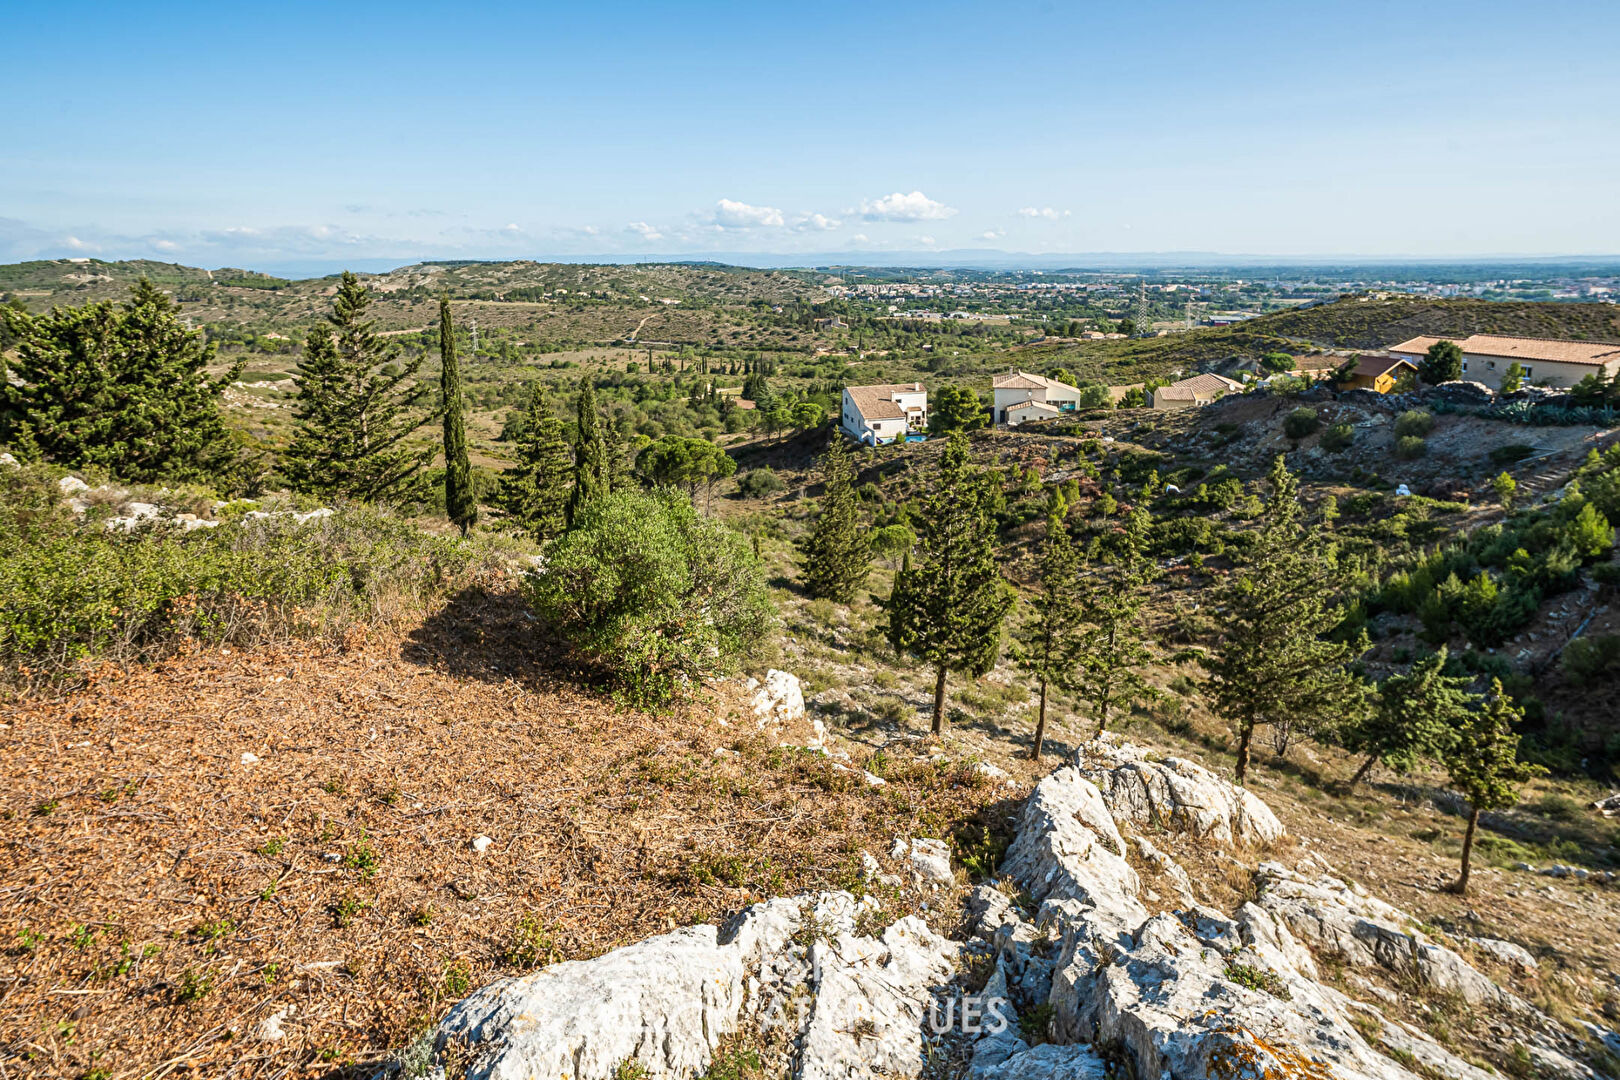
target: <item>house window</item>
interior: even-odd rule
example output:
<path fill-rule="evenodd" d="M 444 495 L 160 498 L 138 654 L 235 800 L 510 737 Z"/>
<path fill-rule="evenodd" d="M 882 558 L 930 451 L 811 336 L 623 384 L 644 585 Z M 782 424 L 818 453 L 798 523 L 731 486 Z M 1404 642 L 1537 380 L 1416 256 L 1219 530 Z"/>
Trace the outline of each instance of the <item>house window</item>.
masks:
<path fill-rule="evenodd" d="M 1522 379 L 1527 382 L 1533 377 L 1533 369 L 1529 366 L 1522 366 Z"/>

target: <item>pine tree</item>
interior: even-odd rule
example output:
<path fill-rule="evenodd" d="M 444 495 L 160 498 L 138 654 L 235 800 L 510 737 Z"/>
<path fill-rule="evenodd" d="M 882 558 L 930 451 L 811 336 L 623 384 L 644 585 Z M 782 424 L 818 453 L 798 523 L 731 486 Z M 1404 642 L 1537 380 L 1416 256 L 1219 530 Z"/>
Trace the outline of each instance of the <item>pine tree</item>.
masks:
<path fill-rule="evenodd" d="M 1323 585 L 1336 577 L 1327 540 L 1301 523 L 1297 482 L 1278 456 L 1269 477 L 1270 493 L 1247 561 L 1231 573 L 1216 597 L 1218 641 L 1216 650 L 1204 660 L 1212 709 L 1234 726 L 1239 737 L 1235 778 L 1245 781 L 1254 731 L 1258 726 L 1295 723 L 1304 717 L 1357 717 L 1365 704 L 1365 689 L 1345 667 L 1364 648 L 1326 638 L 1341 622 L 1342 612 Z"/>
<path fill-rule="evenodd" d="M 472 490 L 465 429 L 465 411 L 460 371 L 454 343 L 451 310 L 448 296 L 441 298 L 440 312 L 441 390 L 443 414 L 443 446 L 445 458 L 445 502 L 448 519 L 458 527 L 464 537 L 478 516 L 477 500 Z"/>
<path fill-rule="evenodd" d="M 141 482 L 211 480 L 233 471 L 237 463 L 236 444 L 219 413 L 217 400 L 242 371 L 240 362 L 214 379 L 206 373 L 215 351 L 202 332 L 187 328 L 169 297 L 143 278 L 132 287 L 129 299 L 121 304 L 106 301 L 31 315 L 21 306 L 0 305 L 0 332 L 14 344 L 15 353 L 0 364 L 0 444 L 27 449 L 59 464 L 102 466 L 123 480 Z"/>
<path fill-rule="evenodd" d="M 865 585 L 870 573 L 870 535 L 860 519 L 854 485 L 854 464 L 842 437 L 836 435 L 819 464 L 825 486 L 815 527 L 802 548 L 804 583 L 808 595 L 848 604 Z"/>
<path fill-rule="evenodd" d="M 380 342 L 365 314 L 370 302 L 369 292 L 352 273 L 344 272 L 326 325 L 311 330 L 298 369 L 299 387 L 295 434 L 283 464 L 290 485 L 297 491 L 370 501 L 407 499 L 420 494 L 420 471 L 433 457 L 437 448 L 418 449 L 404 443 L 426 417 L 416 411 L 428 395 L 428 387 L 415 382 L 422 358 L 399 364 L 397 344 Z"/>
<path fill-rule="evenodd" d="M 1010 587 L 999 574 L 994 547 L 996 532 L 991 509 L 996 495 L 986 477 L 969 463 L 967 435 L 953 431 L 941 457 L 938 477 L 917 520 L 920 566 L 900 571 L 889 602 L 887 636 L 892 647 L 934 666 L 936 675 L 931 731 L 942 732 L 948 672 L 952 670 L 981 675 L 993 665 L 999 651 L 1002 623 L 1014 598 Z"/>
<path fill-rule="evenodd" d="M 1443 674 L 1448 652 L 1443 645 L 1437 652 L 1413 664 L 1408 673 L 1388 676 L 1379 686 L 1377 706 L 1366 711 L 1360 722 L 1346 728 L 1340 738 L 1348 751 L 1368 755 L 1348 783 L 1352 788 L 1362 780 L 1379 761 L 1400 773 L 1409 772 L 1422 757 L 1440 757 L 1458 729 L 1466 723 L 1478 697 L 1467 690 L 1469 679 Z"/>
<path fill-rule="evenodd" d="M 566 526 L 574 469 L 573 452 L 567 441 L 562 421 L 553 415 L 546 387 L 538 379 L 532 383 L 523 416 L 523 433 L 517 441 L 518 465 L 503 476 L 502 501 L 509 514 L 538 540 L 543 542 L 561 534 Z"/>
<path fill-rule="evenodd" d="M 1141 613 L 1144 602 L 1144 590 L 1152 574 L 1151 563 L 1142 554 L 1141 545 L 1146 541 L 1147 511 L 1140 506 L 1129 519 L 1114 566 L 1100 566 L 1080 579 L 1075 600 L 1083 626 L 1078 639 L 1074 687 L 1081 699 L 1090 705 L 1100 733 L 1107 730 L 1115 706 L 1126 704 L 1145 692 L 1148 686 L 1137 669 L 1153 659 L 1141 631 Z"/>
<path fill-rule="evenodd" d="M 576 406 L 575 462 L 574 483 L 567 509 L 567 517 L 570 524 L 577 519 L 584 507 L 608 494 L 611 486 L 610 464 L 600 416 L 597 410 L 594 384 L 591 375 L 586 375 L 581 381 Z"/>
<path fill-rule="evenodd" d="M 1017 650 L 1018 664 L 1039 683 L 1039 710 L 1031 751 L 1032 760 L 1040 760 L 1044 744 L 1049 688 L 1071 688 L 1075 682 L 1075 669 L 1079 660 L 1081 623 L 1077 595 L 1079 558 L 1068 532 L 1059 515 L 1048 518 L 1038 575 L 1038 590 L 1030 605 L 1030 615 L 1018 632 Z"/>
<path fill-rule="evenodd" d="M 1468 801 L 1470 811 L 1462 850 L 1460 876 L 1451 888 L 1459 895 L 1466 895 L 1469 882 L 1471 855 L 1481 811 L 1508 808 L 1517 803 L 1519 785 L 1547 771 L 1543 767 L 1518 761 L 1519 734 L 1513 729 L 1523 715 L 1503 690 L 1500 680 L 1493 679 L 1492 688 L 1483 708 L 1471 711 L 1443 756 L 1453 788 Z"/>

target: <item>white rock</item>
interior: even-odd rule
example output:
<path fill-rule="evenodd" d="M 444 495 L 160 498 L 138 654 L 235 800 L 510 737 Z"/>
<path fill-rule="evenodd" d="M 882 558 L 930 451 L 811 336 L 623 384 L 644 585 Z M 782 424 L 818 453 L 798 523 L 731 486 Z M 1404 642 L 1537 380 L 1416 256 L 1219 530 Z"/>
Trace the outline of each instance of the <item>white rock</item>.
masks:
<path fill-rule="evenodd" d="M 863 880 L 871 881 L 881 873 L 881 864 L 871 853 L 862 851 L 860 858 L 862 868 Z"/>
<path fill-rule="evenodd" d="M 759 726 L 762 730 L 771 725 L 784 725 L 802 719 L 805 714 L 805 704 L 801 686 L 797 677 L 788 672 L 772 669 L 767 672 L 765 682 L 761 686 L 751 679 L 749 689 L 755 690 L 750 703 Z"/>
<path fill-rule="evenodd" d="M 1454 951 L 1430 939 L 1411 916 L 1382 901 L 1359 892 L 1334 877 L 1322 877 L 1311 882 L 1274 863 L 1264 863 L 1258 872 L 1259 906 L 1270 912 L 1311 948 L 1339 954 L 1350 966 L 1381 967 L 1411 976 L 1441 992 L 1457 994 L 1472 1005 L 1488 1004 L 1522 1013 L 1534 1011 L 1528 1003 L 1501 988 Z"/>
<path fill-rule="evenodd" d="M 1030 1049 L 1025 1049 L 988 1068 L 979 1068 L 976 1060 L 971 1075 L 975 1080 L 1104 1080 L 1111 1075 L 1107 1063 L 1089 1046 L 1061 1046 L 1049 1042 Z"/>
<path fill-rule="evenodd" d="M 492 846 L 494 842 L 489 836 L 481 835 L 472 840 L 470 843 L 471 848 L 477 853 L 482 854 Z"/>
<path fill-rule="evenodd" d="M 65 476 L 58 481 L 58 486 L 62 495 L 67 496 L 90 490 L 90 486 L 82 480 L 74 476 Z"/>
<path fill-rule="evenodd" d="M 21 468 L 20 464 L 14 456 L 8 452 L 0 452 L 0 466 L 16 468 Z"/>
<path fill-rule="evenodd" d="M 1274 840 L 1285 834 L 1282 825 L 1261 799 L 1189 761 L 1172 757 L 1163 758 L 1108 733 L 1080 747 L 1075 756 L 1080 772 L 1098 786 L 1113 817 L 1140 825 L 1182 831 L 1223 843 L 1250 843 Z"/>
<path fill-rule="evenodd" d="M 909 858 L 913 877 L 924 884 L 936 886 L 955 886 L 957 874 L 951 873 L 951 846 L 942 840 L 923 840 L 910 841 L 910 848 L 904 848 L 894 858 Z M 895 847 L 899 847 L 898 839 Z"/>
<path fill-rule="evenodd" d="M 244 765 L 250 765 L 258 762 L 261 759 L 256 755 L 250 752 L 243 752 L 240 759 L 240 763 Z"/>
<path fill-rule="evenodd" d="M 656 1078 L 701 1075 L 721 1038 L 747 1024 L 763 1031 L 786 1026 L 795 1044 L 795 1076 L 807 1080 L 836 1080 L 873 1075 L 916 1076 L 924 1054 L 923 1025 L 934 987 L 951 977 L 959 949 L 910 915 L 893 924 L 878 938 L 856 935 L 853 922 L 861 907 L 848 893 L 824 893 L 756 904 L 723 929 L 710 925 L 690 927 L 618 949 L 591 960 L 561 963 L 524 978 L 497 980 L 454 1007 L 436 1031 L 439 1048 L 452 1038 L 465 1042 L 473 1054 L 469 1075 L 510 1080 L 539 1076 L 608 1080 L 625 1060 L 637 1062 Z"/>
<path fill-rule="evenodd" d="M 1537 970 L 1540 963 L 1526 948 L 1516 943 L 1499 939 L 1480 937 L 1475 937 L 1470 939 L 1473 944 L 1498 961 L 1526 972 Z"/>

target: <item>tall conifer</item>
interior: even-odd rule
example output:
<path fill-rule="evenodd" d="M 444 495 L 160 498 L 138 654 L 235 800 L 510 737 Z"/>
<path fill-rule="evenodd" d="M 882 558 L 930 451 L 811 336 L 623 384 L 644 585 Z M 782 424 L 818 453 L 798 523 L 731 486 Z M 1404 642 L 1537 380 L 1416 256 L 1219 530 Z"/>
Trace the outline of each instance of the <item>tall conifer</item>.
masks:
<path fill-rule="evenodd" d="M 299 491 L 371 501 L 407 499 L 420 493 L 420 471 L 436 453 L 435 447 L 415 448 L 404 442 L 426 418 L 419 410 L 430 388 L 415 381 L 423 359 L 398 363 L 399 345 L 380 341 L 366 315 L 371 295 L 354 274 L 344 272 L 327 321 L 310 332 L 298 370 L 299 386 L 295 434 L 283 464 L 290 486 Z"/>
<path fill-rule="evenodd" d="M 609 493 L 611 481 L 611 469 L 600 416 L 597 410 L 594 384 L 591 375 L 586 375 L 581 381 L 576 406 L 575 466 L 574 486 L 569 499 L 567 516 L 570 524 L 577 519 L 584 507 Z"/>
<path fill-rule="evenodd" d="M 1079 649 L 1080 613 L 1076 600 L 1079 559 L 1067 529 L 1058 515 L 1048 517 L 1038 576 L 1038 592 L 1030 604 L 1031 612 L 1018 634 L 1018 660 L 1020 665 L 1037 680 L 1039 687 L 1039 710 L 1030 757 L 1038 761 L 1043 751 L 1049 687 L 1067 688 L 1073 685 Z"/>
<path fill-rule="evenodd" d="M 1444 674 L 1448 651 L 1443 645 L 1437 652 L 1413 664 L 1409 672 L 1389 676 L 1379 685 L 1377 706 L 1366 711 L 1359 721 L 1345 726 L 1340 737 L 1346 749 L 1367 756 L 1349 781 L 1351 788 L 1362 780 L 1379 761 L 1399 772 L 1409 772 L 1422 757 L 1442 756 L 1457 731 L 1467 723 L 1472 708 L 1478 703 L 1478 696 L 1468 691 L 1469 678 Z"/>
<path fill-rule="evenodd" d="M 870 573 L 870 535 L 861 522 L 854 487 L 854 465 L 842 436 L 836 435 L 819 463 L 825 488 L 815 527 L 803 546 L 805 589 L 810 596 L 845 603 L 851 602 L 866 583 Z"/>
<path fill-rule="evenodd" d="M 35 447 L 49 461 L 69 466 L 97 465 L 130 482 L 212 480 L 235 469 L 237 447 L 218 410 L 219 397 L 241 371 L 241 361 L 215 377 L 207 373 L 216 353 L 202 331 L 187 328 L 170 298 L 142 277 L 122 304 L 104 301 L 32 315 L 18 303 L 0 306 L 0 341 L 16 350 L 0 366 L 0 405 L 0 444 Z"/>
<path fill-rule="evenodd" d="M 443 414 L 443 446 L 445 458 L 445 500 L 447 516 L 465 536 L 478 515 L 477 501 L 472 491 L 465 428 L 465 411 L 460 371 L 454 342 L 451 310 L 448 296 L 442 296 L 440 311 L 441 390 Z"/>
<path fill-rule="evenodd" d="M 503 504 L 509 514 L 539 541 L 546 541 L 562 533 L 566 527 L 568 506 L 573 483 L 574 459 L 561 420 L 553 415 L 546 387 L 537 379 L 531 385 L 523 416 L 523 433 L 517 440 L 518 465 L 503 476 L 501 492 Z"/>
<path fill-rule="evenodd" d="M 1107 729 L 1115 708 L 1126 705 L 1146 690 L 1146 682 L 1137 670 L 1153 658 L 1142 634 L 1141 619 L 1145 588 L 1153 573 L 1151 562 L 1142 554 L 1149 519 L 1144 500 L 1129 518 L 1112 564 L 1099 565 L 1082 577 L 1074 599 L 1084 628 L 1078 633 L 1074 686 L 1080 697 L 1090 705 L 1101 732 Z"/>
<path fill-rule="evenodd" d="M 1235 777 L 1240 784 L 1246 779 L 1254 730 L 1263 725 L 1293 723 L 1308 717 L 1355 718 L 1365 706 L 1366 690 L 1346 667 L 1365 648 L 1326 638 L 1342 621 L 1342 610 L 1327 587 L 1336 577 L 1327 540 L 1300 520 L 1297 482 L 1278 455 L 1269 478 L 1270 492 L 1249 557 L 1227 578 L 1216 599 L 1218 642 L 1214 651 L 1203 663 L 1210 677 L 1208 689 L 1213 710 L 1233 725 L 1239 737 Z"/>
<path fill-rule="evenodd" d="M 1492 688 L 1483 708 L 1472 711 L 1443 755 L 1453 789 L 1462 794 L 1469 804 L 1469 815 L 1461 856 L 1460 876 L 1450 889 L 1460 895 L 1466 895 L 1469 882 L 1471 856 L 1480 815 L 1483 810 L 1506 809 L 1516 804 L 1520 784 L 1546 772 L 1543 767 L 1517 760 L 1520 737 L 1514 726 L 1523 719 L 1522 714 L 1505 692 L 1499 679 L 1493 679 Z"/>
<path fill-rule="evenodd" d="M 917 520 L 919 565 L 899 572 L 889 604 L 887 635 L 892 647 L 935 667 L 935 687 L 931 731 L 942 732 L 948 672 L 955 670 L 979 675 L 991 669 L 999 652 L 1002 623 L 1014 599 L 1011 588 L 1000 575 L 994 548 L 995 524 L 990 510 L 1000 492 L 991 489 L 992 480 L 970 464 L 967 435 L 953 431 L 941 457 L 937 480 Z"/>

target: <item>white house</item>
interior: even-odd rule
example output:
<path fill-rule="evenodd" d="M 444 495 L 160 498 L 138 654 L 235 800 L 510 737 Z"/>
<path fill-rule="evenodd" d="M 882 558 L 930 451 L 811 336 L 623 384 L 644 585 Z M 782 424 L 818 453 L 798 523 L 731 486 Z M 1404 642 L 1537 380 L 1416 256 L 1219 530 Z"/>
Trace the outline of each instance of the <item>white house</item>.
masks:
<path fill-rule="evenodd" d="M 1029 419 L 1042 419 L 1075 409 L 1080 403 L 1081 391 L 1075 387 L 1043 376 L 1017 371 L 993 377 L 994 422 L 1011 427 Z M 1048 405 L 1049 409 L 1033 410 L 1026 407 L 1032 404 Z"/>
<path fill-rule="evenodd" d="M 1463 353 L 1463 379 L 1482 383 L 1493 389 L 1500 389 L 1502 380 L 1513 363 L 1519 363 L 1523 384 L 1565 388 L 1573 386 L 1589 374 L 1612 376 L 1620 366 L 1620 343 L 1547 339 L 1504 335 L 1476 334 L 1454 340 Z M 1420 336 L 1390 347 L 1389 354 L 1421 367 L 1429 348 L 1445 338 Z"/>
<path fill-rule="evenodd" d="M 869 445 L 884 444 L 913 435 L 922 436 L 927 429 L 927 395 L 921 383 L 845 387 L 843 395 L 840 426 L 850 437 Z"/>
<path fill-rule="evenodd" d="M 1154 390 L 1149 396 L 1151 409 L 1168 410 L 1203 406 L 1229 393 L 1243 391 L 1243 384 L 1218 374 L 1206 373 L 1193 376 Z"/>

